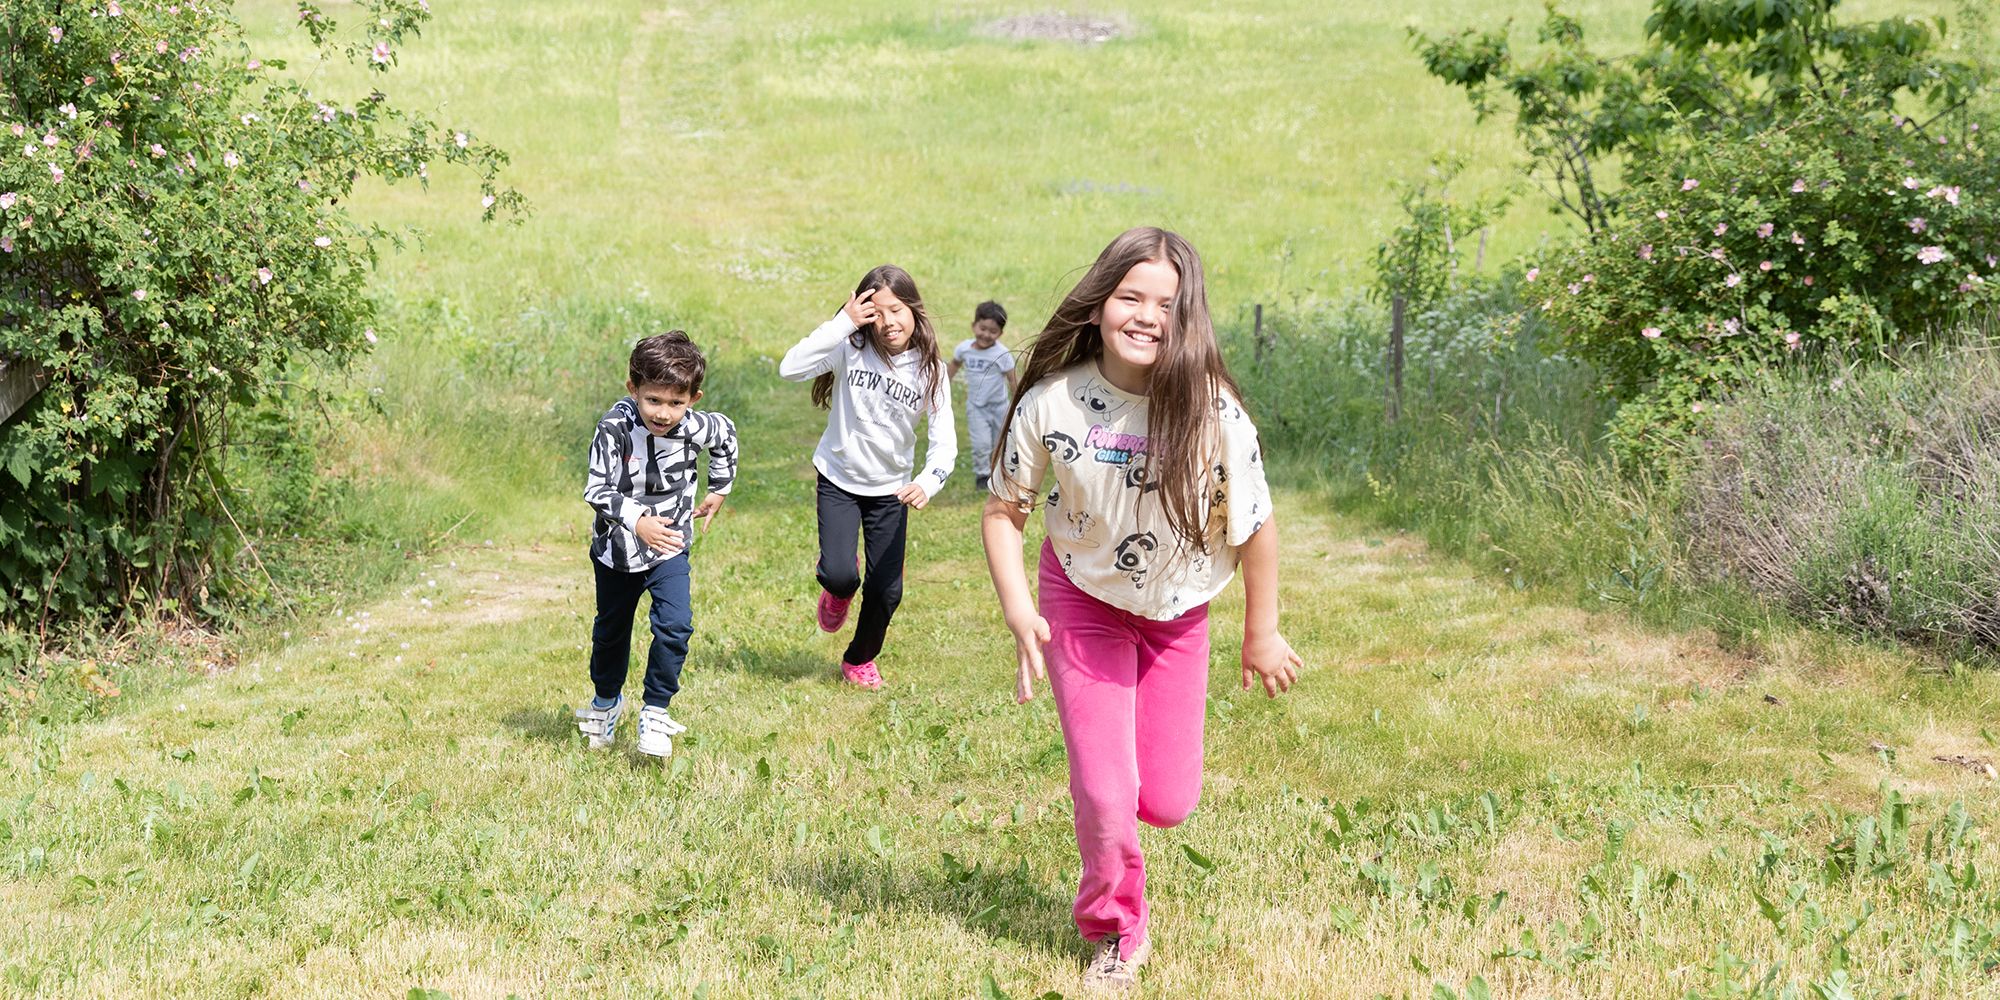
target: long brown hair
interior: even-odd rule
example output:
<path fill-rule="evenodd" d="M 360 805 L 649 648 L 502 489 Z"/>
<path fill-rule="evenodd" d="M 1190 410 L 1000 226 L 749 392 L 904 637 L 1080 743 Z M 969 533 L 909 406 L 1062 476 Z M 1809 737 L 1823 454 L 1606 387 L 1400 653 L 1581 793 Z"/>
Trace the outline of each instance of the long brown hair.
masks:
<path fill-rule="evenodd" d="M 927 406 L 935 406 L 944 378 L 944 368 L 933 327 L 913 278 L 902 268 L 892 264 L 883 264 L 868 271 L 855 288 L 855 295 L 886 288 L 910 308 L 915 324 L 908 349 L 920 351 L 920 376 Z M 889 358 L 880 343 L 876 324 L 870 323 L 859 328 L 849 338 L 855 348 L 872 347 L 882 358 Z M 830 372 L 818 376 L 811 385 L 811 397 L 814 405 L 823 409 L 829 408 L 835 375 Z"/>
<path fill-rule="evenodd" d="M 1214 334 L 1199 255 L 1181 235 L 1154 227 L 1137 227 L 1120 234 L 1100 254 L 1077 285 L 1067 294 L 1039 335 L 1025 348 L 1026 356 L 999 440 L 1006 442 L 1017 405 L 1031 387 L 1065 369 L 1100 358 L 1103 351 L 1103 330 L 1092 320 L 1132 267 L 1145 262 L 1167 263 L 1179 274 L 1179 286 L 1155 362 L 1148 370 L 1148 467 L 1159 488 L 1156 494 L 1169 527 L 1185 544 L 1207 552 L 1205 513 L 1206 478 L 1219 450 L 1217 399 L 1225 390 L 1240 403 L 1241 392 L 1228 372 Z M 1005 476 L 1004 465 L 996 461 L 994 474 Z M 1025 494 L 1025 486 L 1008 478 L 1007 482 Z"/>

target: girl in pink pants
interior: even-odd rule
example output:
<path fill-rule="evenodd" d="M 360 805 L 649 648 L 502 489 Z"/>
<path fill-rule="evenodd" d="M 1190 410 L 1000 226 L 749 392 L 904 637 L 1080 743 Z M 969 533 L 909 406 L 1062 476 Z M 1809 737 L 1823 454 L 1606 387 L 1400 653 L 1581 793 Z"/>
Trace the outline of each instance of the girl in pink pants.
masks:
<path fill-rule="evenodd" d="M 1087 986 L 1128 987 L 1152 952 L 1138 822 L 1170 827 L 1186 818 L 1199 798 L 1208 659 L 1208 605 L 1242 565 L 1246 591 L 1242 684 L 1259 677 L 1271 697 L 1291 686 L 1301 662 L 1277 629 L 1276 535 L 1257 437 L 1215 343 L 1198 255 L 1181 237 L 1152 227 L 1124 232 L 1106 248 L 1029 348 L 1001 442 L 1002 454 L 981 524 L 988 562 L 1008 626 L 1017 639 L 1017 700 L 1028 701 L 1038 677 L 1053 689 L 1066 745 L 1082 873 L 1073 915 L 1081 934 L 1099 945 L 1083 976 Z M 1026 520 L 1047 476 L 1056 480 L 1044 503 L 1047 535 L 1038 559 L 1040 610 L 1030 597 L 1021 558 Z"/>

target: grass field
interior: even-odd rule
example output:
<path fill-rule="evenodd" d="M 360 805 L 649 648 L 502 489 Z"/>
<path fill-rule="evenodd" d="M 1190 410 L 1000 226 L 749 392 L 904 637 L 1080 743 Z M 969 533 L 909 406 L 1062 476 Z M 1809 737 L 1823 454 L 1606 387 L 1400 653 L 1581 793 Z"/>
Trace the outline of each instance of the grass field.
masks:
<path fill-rule="evenodd" d="M 336 513 L 367 528 L 318 566 L 320 597 L 244 640 L 234 669 L 168 677 L 135 658 L 101 665 L 126 694 L 0 735 L 0 991 L 36 996 L 550 996 L 861 997 L 1074 996 L 1082 949 L 1066 921 L 1075 872 L 1061 746 L 1047 699 L 1019 708 L 962 478 L 913 522 L 912 569 L 877 696 L 836 684 L 838 642 L 811 629 L 809 454 L 818 419 L 771 365 L 874 262 L 905 263 L 954 340 L 981 297 L 1008 302 L 1018 343 L 1110 235 L 1140 221 L 1181 229 L 1205 252 L 1218 316 L 1358 283 L 1401 179 L 1445 147 L 1479 158 L 1474 184 L 1501 182 L 1511 149 L 1499 128 L 1474 129 L 1457 95 L 1424 81 L 1401 29 L 1538 16 L 1539 6 L 1486 0 L 1323 11 L 1313 3 L 1243 3 L 1128 14 L 1135 35 L 1093 50 L 979 36 L 1000 5 L 452 3 L 386 86 L 507 147 L 538 214 L 519 229 L 480 230 L 467 187 L 370 191 L 367 210 L 432 234 L 384 267 L 385 343 L 323 435 L 331 464 L 360 485 Z M 1780 627 L 1725 646 L 1707 634 L 1663 634 L 1510 589 L 1292 490 L 1280 493 L 1286 630 L 1309 664 L 1300 688 L 1275 703 L 1234 689 L 1239 593 L 1219 609 L 1204 804 L 1182 828 L 1146 833 L 1159 950 L 1144 987 L 1151 996 L 2000 996 L 1993 761 L 2000 679 Z M 696 545 L 697 637 L 677 713 L 694 727 L 667 766 L 581 750 L 565 706 L 586 694 L 581 449 L 635 334 L 674 325 L 709 345 L 717 372 L 708 401 L 744 426 L 744 477 L 714 533 Z M 282 55 L 286 4 L 239 7 L 259 51 Z M 1533 246 L 1547 219 L 1523 207 L 1495 231 L 1493 259 Z M 1637 36 L 1637 4 L 1585 4 L 1590 22 Z M 1274 456 L 1288 482 L 1312 479 L 1300 457 Z"/>

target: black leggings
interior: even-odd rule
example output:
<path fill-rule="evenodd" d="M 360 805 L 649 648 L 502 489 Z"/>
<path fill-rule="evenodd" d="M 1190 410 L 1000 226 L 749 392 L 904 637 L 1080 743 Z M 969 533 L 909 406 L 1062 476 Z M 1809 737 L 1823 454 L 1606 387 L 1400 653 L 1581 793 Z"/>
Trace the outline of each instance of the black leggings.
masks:
<path fill-rule="evenodd" d="M 907 508 L 896 496 L 865 496 L 849 493 L 821 475 L 817 476 L 817 514 L 820 558 L 815 573 L 821 586 L 836 597 L 851 598 L 859 589 L 861 598 L 853 637 L 842 658 L 845 663 L 858 665 L 874 660 L 881 651 L 888 626 L 901 600 L 906 538 Z M 867 573 L 864 580 L 855 565 L 857 532 L 865 543 Z"/>

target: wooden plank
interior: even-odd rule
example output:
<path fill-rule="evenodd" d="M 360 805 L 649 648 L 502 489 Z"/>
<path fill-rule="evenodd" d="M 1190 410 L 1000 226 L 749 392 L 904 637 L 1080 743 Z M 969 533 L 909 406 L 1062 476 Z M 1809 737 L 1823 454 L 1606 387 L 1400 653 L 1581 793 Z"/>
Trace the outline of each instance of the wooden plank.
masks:
<path fill-rule="evenodd" d="M 47 381 L 45 376 L 37 366 L 23 362 L 0 358 L 0 423 L 8 420 L 43 388 Z"/>

